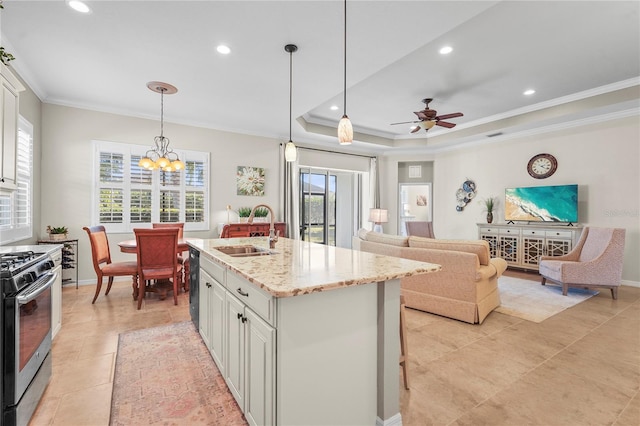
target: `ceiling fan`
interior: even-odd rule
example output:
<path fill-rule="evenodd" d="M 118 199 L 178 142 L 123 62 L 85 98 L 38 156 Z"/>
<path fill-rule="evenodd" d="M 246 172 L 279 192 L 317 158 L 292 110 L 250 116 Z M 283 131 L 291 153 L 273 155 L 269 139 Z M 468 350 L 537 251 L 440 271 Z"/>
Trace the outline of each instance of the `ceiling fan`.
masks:
<path fill-rule="evenodd" d="M 425 110 L 414 112 L 420 120 L 394 123 L 390 123 L 393 125 L 415 123 L 419 123 L 416 127 L 415 125 L 410 133 L 415 133 L 422 129 L 427 131 L 436 125 L 448 128 L 453 128 L 457 124 L 444 121 L 441 120 L 444 120 L 463 116 L 463 113 L 459 112 L 441 115 L 437 115 L 437 111 L 429 108 L 429 103 L 434 99 L 430 98 L 426 98 L 421 101 L 425 104 Z"/>

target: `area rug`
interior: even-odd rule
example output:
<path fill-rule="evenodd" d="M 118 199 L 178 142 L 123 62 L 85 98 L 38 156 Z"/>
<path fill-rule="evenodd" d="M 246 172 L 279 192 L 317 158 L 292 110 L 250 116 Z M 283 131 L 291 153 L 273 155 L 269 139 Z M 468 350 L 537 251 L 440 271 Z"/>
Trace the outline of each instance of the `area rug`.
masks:
<path fill-rule="evenodd" d="M 569 287 L 568 296 L 562 296 L 562 287 L 549 284 L 542 286 L 539 281 L 526 280 L 507 276 L 501 276 L 498 281 L 501 305 L 494 311 L 538 323 L 564 310 L 582 302 L 597 294 L 597 291 Z"/>
<path fill-rule="evenodd" d="M 247 425 L 246 421 L 192 322 L 182 322 L 169 325 L 123 333 L 119 337 L 112 397 L 110 425 Z"/>

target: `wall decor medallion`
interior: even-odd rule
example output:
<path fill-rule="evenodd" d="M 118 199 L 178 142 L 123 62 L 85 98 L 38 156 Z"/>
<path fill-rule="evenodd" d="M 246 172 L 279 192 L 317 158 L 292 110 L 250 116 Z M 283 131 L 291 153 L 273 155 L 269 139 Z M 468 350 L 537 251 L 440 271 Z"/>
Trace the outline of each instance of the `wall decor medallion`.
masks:
<path fill-rule="evenodd" d="M 467 204 L 475 197 L 476 189 L 476 184 L 472 180 L 467 179 L 463 183 L 461 187 L 456 191 L 456 211 L 462 211 Z"/>
<path fill-rule="evenodd" d="M 557 169 L 558 164 L 557 160 L 553 155 L 546 153 L 542 153 L 534 156 L 530 159 L 527 165 L 527 170 L 530 176 L 537 179 L 543 179 L 549 177 L 554 174 Z"/>
<path fill-rule="evenodd" d="M 238 166 L 236 175 L 237 185 L 237 195 L 260 196 L 264 196 L 265 174 L 264 168 L 244 166 Z"/>

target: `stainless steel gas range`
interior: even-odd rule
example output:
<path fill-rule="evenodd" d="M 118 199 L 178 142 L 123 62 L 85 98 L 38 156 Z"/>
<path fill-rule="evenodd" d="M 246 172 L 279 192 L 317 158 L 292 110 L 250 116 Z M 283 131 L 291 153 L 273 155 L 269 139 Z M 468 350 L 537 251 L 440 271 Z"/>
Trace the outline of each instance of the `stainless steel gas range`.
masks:
<path fill-rule="evenodd" d="M 0 281 L 2 292 L 2 337 L 3 347 L 1 357 L 2 370 L 1 403 L 3 426 L 27 425 L 51 377 L 51 312 L 52 308 L 51 287 L 56 279 L 56 274 L 52 270 L 55 265 L 48 254 L 29 251 L 13 251 L 8 253 L 0 254 Z"/>

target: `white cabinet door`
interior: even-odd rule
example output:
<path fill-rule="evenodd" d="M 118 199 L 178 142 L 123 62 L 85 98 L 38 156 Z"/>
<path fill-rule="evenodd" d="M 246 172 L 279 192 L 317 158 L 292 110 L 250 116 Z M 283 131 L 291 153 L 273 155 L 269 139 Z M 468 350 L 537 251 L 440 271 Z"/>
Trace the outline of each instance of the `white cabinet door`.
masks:
<path fill-rule="evenodd" d="M 221 284 L 216 281 L 211 289 L 209 289 L 209 309 L 210 331 L 210 352 L 220 371 L 224 377 L 225 369 L 224 344 L 226 325 L 225 304 L 226 296 L 226 290 Z"/>
<path fill-rule="evenodd" d="M 244 372 L 245 368 L 244 364 L 245 346 L 245 328 L 244 324 L 247 320 L 244 314 L 246 306 L 228 292 L 226 294 L 226 313 L 227 327 L 226 350 L 225 379 L 228 386 L 240 407 L 244 411 Z"/>
<path fill-rule="evenodd" d="M 211 351 L 210 332 L 210 311 L 209 302 L 214 282 L 213 278 L 203 269 L 200 269 L 199 284 L 199 292 L 198 296 L 199 300 L 199 331 L 207 348 Z"/>
<path fill-rule="evenodd" d="M 52 339 L 55 337 L 61 328 L 62 316 L 62 266 L 58 265 L 51 271 L 58 276 L 57 277 L 51 289 L 52 307 Z"/>
<path fill-rule="evenodd" d="M 246 388 L 244 413 L 249 425 L 275 425 L 275 383 L 274 379 L 275 363 L 275 329 L 270 326 L 249 309 L 245 309 L 245 314 L 247 321 L 245 325 L 246 338 L 245 355 L 245 378 Z"/>

